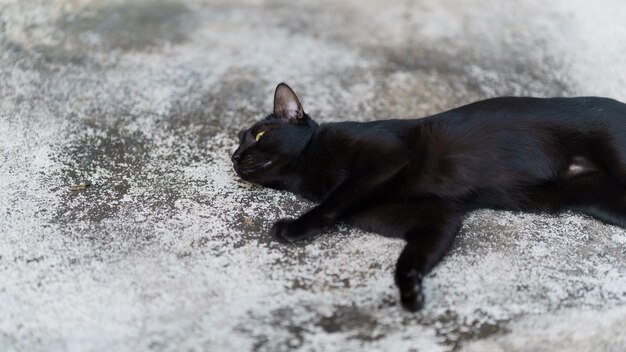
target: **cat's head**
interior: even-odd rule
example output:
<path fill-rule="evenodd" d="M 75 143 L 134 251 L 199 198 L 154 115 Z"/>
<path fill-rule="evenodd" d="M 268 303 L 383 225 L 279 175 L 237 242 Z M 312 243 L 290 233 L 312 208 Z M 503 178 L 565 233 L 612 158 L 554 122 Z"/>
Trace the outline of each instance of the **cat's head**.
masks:
<path fill-rule="evenodd" d="M 290 87 L 284 83 L 280 83 L 275 90 L 274 99 L 274 109 L 272 114 L 257 122 L 251 127 L 238 133 L 239 147 L 231 157 L 236 173 L 245 180 L 263 185 L 281 188 L 280 186 L 293 167 L 295 161 L 299 155 L 317 127 L 316 123 L 305 113 L 296 95 Z"/>

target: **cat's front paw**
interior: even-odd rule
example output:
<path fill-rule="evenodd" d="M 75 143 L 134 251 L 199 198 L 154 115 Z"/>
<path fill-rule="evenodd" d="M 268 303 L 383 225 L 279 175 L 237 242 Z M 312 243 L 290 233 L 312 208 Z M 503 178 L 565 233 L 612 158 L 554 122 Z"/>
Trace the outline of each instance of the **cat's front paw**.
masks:
<path fill-rule="evenodd" d="M 422 292 L 421 285 L 417 285 L 413 290 L 405 291 L 406 292 L 401 291 L 400 293 L 402 306 L 407 310 L 412 312 L 416 312 L 422 309 L 424 305 L 424 296 Z"/>
<path fill-rule="evenodd" d="M 273 237 L 282 242 L 288 242 L 290 243 L 304 240 L 311 237 L 320 231 L 311 230 L 307 228 L 300 223 L 298 219 L 282 219 L 273 224 L 270 232 Z"/>

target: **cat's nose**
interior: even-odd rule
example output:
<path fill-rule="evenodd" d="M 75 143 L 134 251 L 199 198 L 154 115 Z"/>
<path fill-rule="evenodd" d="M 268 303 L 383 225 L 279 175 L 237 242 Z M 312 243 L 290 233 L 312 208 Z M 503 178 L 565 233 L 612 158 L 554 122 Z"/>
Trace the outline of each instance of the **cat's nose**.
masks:
<path fill-rule="evenodd" d="M 241 154 L 237 152 L 235 152 L 231 157 L 231 161 L 233 162 L 237 162 L 240 158 Z"/>

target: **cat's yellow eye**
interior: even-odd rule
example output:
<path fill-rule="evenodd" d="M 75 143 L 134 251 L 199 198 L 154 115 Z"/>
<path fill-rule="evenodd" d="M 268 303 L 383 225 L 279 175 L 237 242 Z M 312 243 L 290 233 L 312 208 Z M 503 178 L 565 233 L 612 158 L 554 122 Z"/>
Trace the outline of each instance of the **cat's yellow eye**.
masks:
<path fill-rule="evenodd" d="M 262 137 L 265 132 L 266 131 L 262 131 L 258 133 L 257 134 L 255 138 L 257 142 L 261 137 Z"/>

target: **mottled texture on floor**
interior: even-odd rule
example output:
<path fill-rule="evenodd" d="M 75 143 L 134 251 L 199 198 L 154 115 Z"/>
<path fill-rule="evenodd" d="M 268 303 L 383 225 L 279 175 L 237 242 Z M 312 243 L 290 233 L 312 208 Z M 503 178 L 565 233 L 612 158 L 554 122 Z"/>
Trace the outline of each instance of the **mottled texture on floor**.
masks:
<path fill-rule="evenodd" d="M 400 310 L 391 272 L 403 243 L 338 225 L 310 244 L 284 245 L 272 241 L 266 234 L 274 219 L 299 214 L 312 204 L 292 195 L 245 184 L 234 175 L 229 158 L 236 145 L 235 132 L 270 112 L 273 87 L 282 80 L 292 84 L 308 113 L 320 122 L 420 117 L 482 98 L 503 95 L 603 95 L 626 101 L 626 3 L 618 0 L 590 2 L 580 0 L 483 2 L 466 0 L 373 2 L 349 1 L 176 1 L 154 0 L 100 1 L 0 0 L 0 351 L 100 350 L 319 351 L 621 351 L 626 345 L 626 231 L 572 213 L 555 217 L 480 210 L 468 216 L 449 256 L 425 279 L 426 309 L 415 315 Z M 82 182 L 90 186 L 73 191 L 66 186 Z"/>

